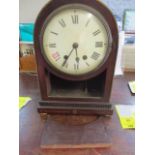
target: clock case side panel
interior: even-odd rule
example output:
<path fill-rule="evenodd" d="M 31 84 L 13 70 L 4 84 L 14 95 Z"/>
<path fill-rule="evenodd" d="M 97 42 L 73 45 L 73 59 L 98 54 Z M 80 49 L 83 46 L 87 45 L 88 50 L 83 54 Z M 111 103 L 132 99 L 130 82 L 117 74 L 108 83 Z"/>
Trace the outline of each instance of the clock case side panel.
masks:
<path fill-rule="evenodd" d="M 53 5 L 51 6 L 52 2 L 47 3 L 50 5 L 46 6 L 45 5 L 46 11 L 41 13 L 43 14 L 37 20 L 35 30 L 35 43 L 36 55 L 38 70 L 38 76 L 41 94 L 42 101 L 41 101 L 39 106 L 38 109 L 39 112 L 56 113 L 66 113 L 66 114 L 70 113 L 76 114 L 82 113 L 87 113 L 88 110 L 88 114 L 92 113 L 93 115 L 93 112 L 88 108 L 85 112 L 84 108 L 82 111 L 72 108 L 74 109 L 67 109 L 65 108 L 61 109 L 56 109 L 51 107 L 50 105 L 54 103 L 58 104 L 62 104 L 61 103 L 65 105 L 66 103 L 75 104 L 88 104 L 89 107 L 91 105 L 90 104 L 98 106 L 99 104 L 111 106 L 109 102 L 111 91 L 114 72 L 116 60 L 117 53 L 118 39 L 118 32 L 115 20 L 113 16 L 109 15 L 109 11 L 107 8 L 103 9 L 103 7 L 105 8 L 105 6 L 101 3 L 94 0 L 73 0 L 75 1 L 66 0 L 65 2 L 61 0 L 57 1 L 57 2 L 54 0 L 53 3 L 54 1 L 57 8 L 60 4 L 64 3 L 64 5 L 68 3 L 79 3 L 88 5 L 97 9 L 103 14 L 105 14 L 112 33 L 112 37 L 113 41 L 111 47 L 111 51 L 108 58 L 107 59 L 106 63 L 101 68 L 102 72 L 100 73 L 96 73 L 98 77 L 99 75 L 100 77 L 103 72 L 106 72 L 105 78 L 105 82 L 103 84 L 104 93 L 102 97 L 100 99 L 84 98 L 64 98 L 50 97 L 49 98 L 48 93 L 52 87 L 50 84 L 50 79 L 49 79 L 52 74 L 51 69 L 47 64 L 41 54 L 41 49 L 40 47 L 38 38 L 40 33 L 41 25 L 40 23 L 42 23 L 44 17 L 46 17 L 50 12 L 51 7 L 54 7 Z M 94 112 L 94 114 L 112 114 L 112 109 L 108 107 L 109 108 L 102 109 L 102 112 Z"/>

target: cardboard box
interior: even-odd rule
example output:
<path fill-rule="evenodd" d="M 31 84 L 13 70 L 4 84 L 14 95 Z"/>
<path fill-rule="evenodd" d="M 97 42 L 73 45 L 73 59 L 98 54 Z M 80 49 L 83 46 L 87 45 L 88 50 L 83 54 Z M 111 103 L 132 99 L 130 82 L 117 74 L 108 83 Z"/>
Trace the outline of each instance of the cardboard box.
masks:
<path fill-rule="evenodd" d="M 27 42 L 21 42 L 19 43 L 20 61 L 19 59 L 20 63 L 20 72 L 32 72 L 36 73 L 37 68 L 35 56 L 34 46 L 33 43 Z"/>

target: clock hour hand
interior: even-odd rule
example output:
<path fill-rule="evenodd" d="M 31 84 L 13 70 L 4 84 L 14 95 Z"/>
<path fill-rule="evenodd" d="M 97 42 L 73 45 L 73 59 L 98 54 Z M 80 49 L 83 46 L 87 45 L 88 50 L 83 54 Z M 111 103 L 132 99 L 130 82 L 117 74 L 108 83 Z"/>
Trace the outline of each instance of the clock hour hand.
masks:
<path fill-rule="evenodd" d="M 66 58 L 62 65 L 64 67 L 72 53 L 75 48 L 77 54 L 78 43 L 74 42 L 76 43 L 73 43 L 72 47 L 73 45 L 73 48 L 67 57 L 67 60 Z"/>
<path fill-rule="evenodd" d="M 72 53 L 74 49 L 74 47 L 70 52 L 66 59 L 65 60 L 62 65 L 64 67 Z"/>

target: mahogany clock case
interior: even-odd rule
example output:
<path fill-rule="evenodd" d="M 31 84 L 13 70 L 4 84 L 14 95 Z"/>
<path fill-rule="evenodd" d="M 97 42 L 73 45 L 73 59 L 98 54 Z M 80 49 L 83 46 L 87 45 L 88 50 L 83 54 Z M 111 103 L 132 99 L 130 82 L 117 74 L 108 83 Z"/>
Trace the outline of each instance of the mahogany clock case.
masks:
<path fill-rule="evenodd" d="M 40 106 L 38 109 L 39 112 L 56 113 L 82 113 L 91 114 L 89 113 L 101 114 L 94 110 L 98 107 L 103 106 L 102 113 L 112 113 L 111 106 L 109 103 L 110 96 L 116 60 L 118 44 L 118 32 L 116 23 L 114 18 L 112 14 L 108 8 L 100 2 L 95 0 L 52 0 L 43 8 L 38 17 L 35 26 L 35 31 L 34 35 L 35 43 L 34 41 L 36 56 L 38 72 L 38 78 L 39 82 L 42 101 L 40 102 Z M 112 40 L 110 51 L 106 60 L 100 67 L 92 72 L 82 76 L 78 76 L 68 75 L 64 73 L 58 71 L 51 67 L 47 62 L 42 54 L 41 50 L 42 50 L 40 42 L 42 39 L 40 38 L 41 30 L 46 18 L 48 17 L 51 12 L 60 7 L 67 4 L 83 4 L 93 8 L 97 10 L 102 14 L 108 25 L 110 29 Z M 92 105 L 92 110 L 87 107 L 91 107 Z M 78 111 L 78 107 L 80 107 Z"/>

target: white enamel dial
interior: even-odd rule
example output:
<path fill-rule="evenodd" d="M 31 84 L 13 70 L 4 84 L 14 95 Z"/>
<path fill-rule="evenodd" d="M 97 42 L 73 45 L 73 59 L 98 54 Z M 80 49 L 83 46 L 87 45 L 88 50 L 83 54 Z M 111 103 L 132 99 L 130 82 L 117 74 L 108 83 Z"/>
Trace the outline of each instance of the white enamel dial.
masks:
<path fill-rule="evenodd" d="M 50 16 L 44 27 L 43 38 L 43 47 L 44 55 L 49 63 L 58 70 L 67 74 L 74 75 L 80 75 L 85 74 L 94 70 L 102 63 L 105 57 L 109 44 L 109 36 L 108 31 L 106 27 L 96 14 L 92 13 L 92 11 L 79 6 L 73 5 L 72 7 L 67 7 L 58 11 L 57 11 Z"/>

